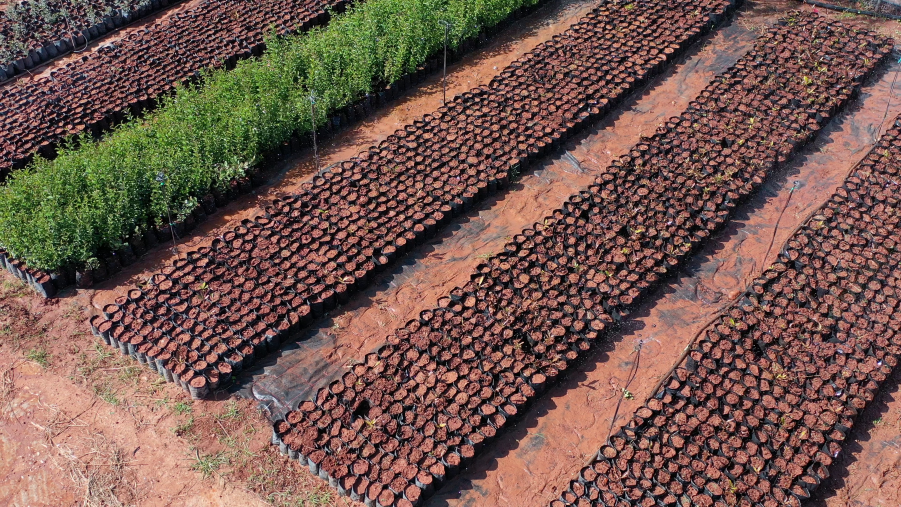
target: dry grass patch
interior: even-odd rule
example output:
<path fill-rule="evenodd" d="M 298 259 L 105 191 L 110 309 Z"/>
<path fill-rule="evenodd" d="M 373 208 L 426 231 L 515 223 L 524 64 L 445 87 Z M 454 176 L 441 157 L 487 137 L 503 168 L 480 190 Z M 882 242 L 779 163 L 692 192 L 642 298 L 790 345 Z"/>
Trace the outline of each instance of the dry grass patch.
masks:
<path fill-rule="evenodd" d="M 0 410 L 0 414 L 6 414 L 8 415 L 13 413 L 12 401 L 15 393 L 15 384 L 14 373 L 15 363 L 5 366 L 0 367 L 0 406 L 4 410 Z"/>
<path fill-rule="evenodd" d="M 136 504 L 139 499 L 139 489 L 135 471 L 131 465 L 127 456 L 115 443 L 100 433 L 85 441 L 84 447 L 88 452 L 78 452 L 66 445 L 54 445 L 59 454 L 56 458 L 57 464 L 75 484 L 79 492 L 77 496 L 79 503 L 82 507 L 122 507 Z"/>

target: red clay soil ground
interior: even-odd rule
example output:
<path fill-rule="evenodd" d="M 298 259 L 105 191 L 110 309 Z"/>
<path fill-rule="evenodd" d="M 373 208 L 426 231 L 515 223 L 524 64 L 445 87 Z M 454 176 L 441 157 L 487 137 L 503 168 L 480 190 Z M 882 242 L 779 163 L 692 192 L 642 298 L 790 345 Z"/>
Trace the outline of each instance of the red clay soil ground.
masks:
<path fill-rule="evenodd" d="M 178 388 L 158 382 L 139 366 L 109 353 L 105 348 L 95 347 L 93 337 L 85 333 L 83 318 L 85 308 L 76 300 L 41 300 L 5 272 L 0 283 L 0 478 L 0 504 L 22 506 L 91 504 L 116 505 L 116 498 L 125 504 L 160 505 L 180 504 L 189 505 L 261 504 L 256 495 L 204 480 L 200 464 L 214 462 L 216 472 L 225 473 L 224 452 L 214 418 L 205 414 L 218 413 L 223 403 L 192 403 Z M 256 453 L 228 458 L 254 462 L 246 468 L 266 469 L 266 460 L 274 458 L 267 445 L 269 437 L 265 421 L 246 403 L 239 405 L 249 424 L 239 426 L 229 419 L 232 435 L 237 436 L 230 448 Z"/>
<path fill-rule="evenodd" d="M 120 500 L 144 505 L 252 505 L 264 498 L 278 505 L 342 503 L 327 486 L 268 446 L 270 425 L 253 400 L 191 402 L 180 388 L 158 381 L 135 362 L 112 354 L 89 333 L 86 316 L 173 259 L 170 250 L 160 250 L 96 288 L 51 301 L 40 300 L 7 274 L 0 275 L 0 487 L 0 505 L 67 505 L 104 491 L 84 489 L 91 480 L 113 485 Z M 808 156 L 771 181 L 725 233 L 700 253 L 687 272 L 636 314 L 618 339 L 534 406 L 530 414 L 473 466 L 431 500 L 430 505 L 546 505 L 605 440 L 619 400 L 618 424 L 634 411 L 703 323 L 742 289 L 750 275 L 761 270 L 777 217 L 785 208 L 774 242 L 775 251 L 813 207 L 817 207 L 875 142 L 897 65 L 870 84 L 849 112 L 835 119 Z M 552 162 L 523 176 L 516 186 L 455 223 L 384 277 L 382 282 L 320 322 L 297 343 L 266 362 L 263 371 L 243 381 L 244 393 L 256 393 L 277 414 L 287 401 L 300 399 L 340 372 L 344 363 L 377 348 L 392 330 L 436 303 L 437 297 L 462 284 L 484 256 L 499 250 L 509 237 L 548 214 L 576 190 L 584 187 L 613 160 L 665 119 L 681 112 L 709 80 L 740 57 L 764 26 L 796 2 L 749 2 L 731 25 L 717 31 L 678 66 Z M 882 393 L 881 423 L 857 427 L 860 449 L 846 455 L 845 467 L 818 505 L 898 505 L 898 461 L 901 405 L 896 388 Z M 567 0 L 544 8 L 490 45 L 449 69 L 447 93 L 451 96 L 488 81 L 499 69 L 574 22 L 594 3 Z M 323 165 L 344 160 L 441 104 L 441 81 L 434 77 L 414 93 L 320 147 Z M 308 178 L 313 166 L 311 153 L 303 153 L 283 163 L 278 181 L 232 204 L 202 225 L 179 251 L 203 245 L 233 221 L 260 213 L 259 206 L 274 195 L 291 191 Z M 844 21 L 868 26 L 901 39 L 901 24 L 838 14 Z M 638 378 L 625 386 L 638 342 L 642 343 Z M 897 86 L 888 119 L 901 108 L 901 86 Z M 795 180 L 800 183 L 785 206 Z"/>
<path fill-rule="evenodd" d="M 290 462 L 269 445 L 272 426 L 250 400 L 192 402 L 186 393 L 127 358 L 111 352 L 85 330 L 85 299 L 42 300 L 6 272 L 0 274 L 0 505 L 21 506 L 107 505 L 194 506 L 330 505 L 334 495 L 307 471 Z"/>

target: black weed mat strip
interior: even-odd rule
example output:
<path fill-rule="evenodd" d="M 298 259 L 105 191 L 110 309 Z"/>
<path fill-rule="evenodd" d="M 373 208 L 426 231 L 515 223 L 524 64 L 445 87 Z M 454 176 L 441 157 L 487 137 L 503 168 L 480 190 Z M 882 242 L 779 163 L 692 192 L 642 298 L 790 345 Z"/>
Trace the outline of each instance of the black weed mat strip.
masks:
<path fill-rule="evenodd" d="M 389 136 L 386 141 L 306 183 L 303 193 L 274 202 L 262 217 L 247 221 L 153 276 L 145 289 L 134 289 L 103 310 L 108 321 L 99 316 L 92 321 L 95 334 L 201 397 L 257 358 L 278 350 L 281 342 L 370 283 L 373 276 L 449 223 L 454 217 L 506 184 L 523 165 L 548 153 L 569 137 L 594 122 L 653 77 L 732 9 L 729 0 L 670 1 L 606 2 L 568 29 L 513 63 L 488 85 L 460 95 L 436 112 Z"/>
<path fill-rule="evenodd" d="M 585 499 L 606 505 L 679 505 L 686 500 L 692 505 L 766 506 L 800 505 L 828 475 L 827 468 L 838 455 L 858 413 L 862 412 L 896 365 L 901 348 L 901 315 L 898 311 L 898 297 L 901 290 L 901 263 L 898 190 L 901 178 L 901 116 L 860 165 L 811 219 L 794 233 L 775 263 L 751 284 L 741 300 L 723 314 L 688 354 L 685 366 L 674 371 L 659 394 L 638 410 L 630 423 L 601 448 L 597 460 L 583 470 L 554 506 L 582 505 Z"/>
<path fill-rule="evenodd" d="M 414 505 L 461 468 L 579 358 L 587 356 L 592 346 L 665 276 L 675 270 L 712 233 L 722 228 L 739 202 L 754 193 L 769 176 L 824 126 L 889 54 L 892 41 L 808 14 L 793 13 L 767 34 L 732 68 L 714 80 L 679 118 L 673 118 L 652 137 L 643 140 L 587 189 L 569 199 L 561 209 L 516 237 L 502 252 L 478 267 L 470 282 L 388 338 L 388 344 L 341 377 L 274 425 L 274 441 L 343 493 L 373 505 Z"/>

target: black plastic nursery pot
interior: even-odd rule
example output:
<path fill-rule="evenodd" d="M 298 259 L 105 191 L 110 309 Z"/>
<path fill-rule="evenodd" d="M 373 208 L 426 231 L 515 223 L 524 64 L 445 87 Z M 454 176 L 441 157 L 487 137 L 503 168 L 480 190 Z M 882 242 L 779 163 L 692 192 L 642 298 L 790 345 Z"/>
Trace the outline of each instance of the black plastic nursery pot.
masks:
<path fill-rule="evenodd" d="M 601 498 L 608 503 L 620 500 L 647 506 L 663 497 L 665 506 L 686 494 L 696 505 L 802 505 L 827 477 L 857 417 L 869 405 L 898 362 L 901 322 L 898 310 L 897 264 L 901 258 L 895 248 L 900 219 L 887 210 L 899 200 L 885 187 L 899 172 L 901 117 L 825 204 L 792 235 L 775 263 L 749 286 L 742 298 L 711 326 L 692 349 L 683 368 L 678 368 L 626 427 L 601 448 L 596 459 L 552 506 L 576 505 L 586 499 Z"/>
<path fill-rule="evenodd" d="M 812 139 L 833 114 L 845 106 L 866 78 L 890 54 L 891 42 L 869 32 L 857 32 L 813 15 L 797 14 L 793 25 L 773 28 L 741 61 L 711 83 L 700 99 L 609 168 L 588 191 L 572 197 L 558 210 L 523 233 L 477 269 L 465 286 L 454 290 L 433 309 L 387 337 L 389 343 L 354 366 L 352 371 L 291 412 L 277 425 L 276 438 L 332 482 L 368 481 L 364 499 L 377 502 L 386 489 L 396 497 L 404 484 L 418 487 L 418 472 L 430 473 L 434 489 L 475 456 L 475 451 L 516 420 L 547 385 L 552 385 L 628 314 L 629 309 L 688 258 L 710 234 L 722 229 L 740 202 L 754 193 L 769 176 Z M 634 425 L 625 430 L 621 448 L 604 449 L 629 454 L 612 463 L 618 470 L 596 494 L 609 503 L 671 504 L 682 496 L 711 505 L 729 490 L 700 476 L 709 462 L 701 461 L 704 439 L 669 441 L 686 454 L 667 473 L 678 476 L 675 486 L 654 484 L 627 460 L 645 462 L 646 450 L 624 444 L 642 439 Z M 814 54 L 840 64 L 814 86 L 839 90 L 836 100 L 808 106 L 798 99 L 811 91 L 796 78 L 816 60 L 797 56 Z M 762 390 L 749 380 L 735 392 L 717 397 L 716 402 L 748 412 Z M 760 498 L 779 502 L 804 493 L 805 485 L 786 493 L 783 485 L 759 483 Z M 696 391 L 694 385 L 680 384 L 672 396 L 680 407 L 709 401 Z M 816 113 L 794 125 L 783 123 L 792 108 Z M 636 424 L 662 423 L 650 407 Z M 784 437 L 751 432 L 754 445 Z M 369 466 L 358 475 L 346 465 L 364 459 Z M 395 470 L 396 463 L 417 465 L 417 474 Z M 577 503 L 580 495 L 572 491 L 559 501 L 565 505 Z M 706 375 L 701 380 L 715 389 L 726 381 Z M 705 357 L 695 355 L 696 371 L 709 367 Z M 742 99 L 754 93 L 764 96 L 751 107 Z M 817 472 L 810 470 L 804 484 L 808 486 Z M 420 455 L 422 442 L 429 448 L 428 457 Z M 742 142 L 726 143 L 727 132 Z M 691 413 L 698 421 L 710 415 Z M 726 434 L 718 446 L 730 445 Z"/>
<path fill-rule="evenodd" d="M 507 184 L 511 176 L 531 154 L 530 149 L 546 153 L 555 140 L 568 136 L 605 112 L 609 99 L 625 96 L 631 89 L 602 85 L 579 89 L 545 82 L 541 85 L 565 98 L 556 112 L 545 112 L 539 104 L 522 104 L 515 87 L 530 87 L 546 70 L 557 66 L 558 47 L 576 47 L 603 62 L 608 56 L 607 46 L 617 41 L 592 36 L 595 32 L 608 30 L 598 20 L 608 18 L 632 27 L 636 14 L 624 5 L 598 9 L 568 32 L 568 39 L 558 39 L 542 45 L 487 86 L 456 97 L 435 116 L 428 115 L 353 160 L 338 165 L 307 183 L 302 194 L 275 201 L 263 216 L 243 223 L 151 279 L 142 301 L 124 301 L 121 309 L 132 321 L 115 325 L 133 334 L 140 327 L 174 326 L 166 343 L 167 352 L 208 354 L 208 350 L 223 344 L 229 353 L 219 353 L 219 365 L 228 357 L 233 371 L 250 366 L 258 356 L 276 348 L 284 338 L 346 299 L 371 276 L 400 257 L 452 218 Z M 656 40 L 661 30 L 672 30 L 678 37 L 667 46 L 669 51 L 646 55 L 646 67 L 634 71 L 642 77 L 697 39 L 709 23 L 709 15 L 692 4 L 685 20 L 646 27 L 646 37 Z M 515 103 L 540 124 L 493 121 L 499 102 Z M 519 131 L 539 141 L 520 150 L 500 140 Z M 672 19 L 672 13 L 650 3 L 645 8 L 656 16 Z M 477 130 L 485 141 L 467 147 L 461 140 L 473 138 Z M 728 2 L 714 2 L 708 9 L 725 11 L 732 7 Z M 171 334 L 185 334 L 188 338 L 171 344 Z M 491 91 L 492 87 L 507 90 L 503 96 Z M 259 305 L 249 316 L 250 302 Z M 583 58 L 569 51 L 565 58 Z M 435 191 L 423 196 L 426 185 Z M 442 121 L 447 122 L 447 135 L 442 130 Z M 222 344 L 203 337 L 210 334 Z"/>

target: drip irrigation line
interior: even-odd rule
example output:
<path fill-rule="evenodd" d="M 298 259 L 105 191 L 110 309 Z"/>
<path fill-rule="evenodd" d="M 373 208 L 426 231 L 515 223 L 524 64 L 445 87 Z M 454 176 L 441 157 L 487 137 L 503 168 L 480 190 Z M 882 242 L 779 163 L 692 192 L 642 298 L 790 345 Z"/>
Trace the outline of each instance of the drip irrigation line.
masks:
<path fill-rule="evenodd" d="M 790 190 L 785 203 L 776 221 L 770 243 L 763 258 L 763 267 L 767 266 L 767 260 L 775 240 L 781 220 L 790 202 L 794 192 L 797 189 L 800 182 L 796 180 Z"/>
<path fill-rule="evenodd" d="M 699 336 L 726 312 L 726 310 L 742 298 L 746 294 L 743 292 L 732 300 L 721 306 L 713 316 L 706 322 L 702 326 L 692 337 L 681 354 L 674 363 L 672 367 L 667 373 L 663 375 L 655 386 L 651 391 L 648 400 L 654 398 L 665 381 L 671 377 L 674 372 L 682 363 L 688 354 L 692 349 Z"/>
<path fill-rule="evenodd" d="M 73 45 L 73 53 L 79 54 L 87 50 L 90 45 L 90 41 L 85 38 L 85 43 L 83 48 L 79 50 L 78 50 L 74 44 Z"/>
<path fill-rule="evenodd" d="M 77 41 L 77 36 L 72 37 L 73 44 L 73 48 L 72 52 L 78 54 L 76 53 L 81 53 L 87 49 L 91 42 L 85 36 L 85 43 L 84 47 L 80 50 L 77 49 L 77 45 L 75 44 Z M 72 29 L 68 19 L 66 19 L 67 28 Z M 65 56 L 64 54 L 59 57 Z"/>
<path fill-rule="evenodd" d="M 901 58 L 900 56 L 897 63 L 898 65 L 898 70 L 897 68 L 891 84 L 887 99 L 887 103 L 883 118 L 879 124 L 877 128 L 877 132 L 873 142 L 878 142 L 879 138 L 881 135 L 881 130 L 889 112 L 893 95 L 894 88 L 899 72 L 901 72 Z"/>
<path fill-rule="evenodd" d="M 613 429 L 615 424 L 622 401 L 628 392 L 628 387 L 630 386 L 636 375 L 640 361 L 640 356 L 642 348 L 642 342 L 639 342 L 635 350 L 636 357 L 631 370 L 626 384 L 623 388 L 615 409 L 611 422 L 606 441 L 609 441 Z"/>
<path fill-rule="evenodd" d="M 661 377 L 657 384 L 650 393 L 646 401 L 654 398 L 657 394 L 665 381 L 671 378 L 676 369 L 681 365 L 702 333 L 712 325 L 717 320 L 723 316 L 725 312 L 740 300 L 748 294 L 747 288 L 732 300 L 723 305 L 693 336 L 686 346 L 682 353 L 667 373 Z M 814 208 L 808 214 L 791 232 L 788 236 L 786 242 L 792 238 L 800 229 L 808 224 L 810 220 L 822 210 L 822 205 Z M 842 180 L 844 182 L 856 171 L 866 158 L 866 155 L 856 162 L 847 172 Z M 766 271 L 766 264 L 764 264 L 759 275 Z M 795 184 L 792 189 L 794 191 Z M 788 203 L 787 199 L 786 208 Z"/>
<path fill-rule="evenodd" d="M 901 20 L 901 16 L 893 14 L 883 13 L 859 9 L 821 2 L 814 0 L 802 0 L 804 3 L 818 7 L 843 12 L 847 12 L 855 14 L 879 17 L 895 20 Z"/>

